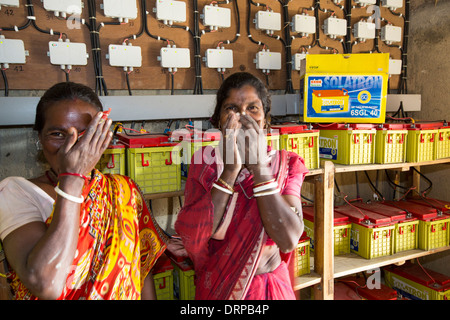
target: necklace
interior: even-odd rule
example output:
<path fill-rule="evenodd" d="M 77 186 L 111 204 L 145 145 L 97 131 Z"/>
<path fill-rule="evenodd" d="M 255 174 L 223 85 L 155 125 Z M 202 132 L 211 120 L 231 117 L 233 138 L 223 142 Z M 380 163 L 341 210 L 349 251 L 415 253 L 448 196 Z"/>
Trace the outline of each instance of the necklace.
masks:
<path fill-rule="evenodd" d="M 57 186 L 57 176 L 56 175 L 52 169 L 45 171 L 45 174 L 50 183 L 55 187 Z M 54 179 L 55 177 L 56 179 Z"/>

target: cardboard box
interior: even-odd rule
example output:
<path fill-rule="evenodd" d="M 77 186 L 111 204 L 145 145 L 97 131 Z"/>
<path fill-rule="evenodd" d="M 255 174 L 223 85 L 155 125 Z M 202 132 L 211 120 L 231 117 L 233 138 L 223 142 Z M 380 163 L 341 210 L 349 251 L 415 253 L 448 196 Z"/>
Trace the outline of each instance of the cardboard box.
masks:
<path fill-rule="evenodd" d="M 304 92 L 304 110 L 300 120 L 307 122 L 336 122 L 359 123 L 383 123 L 385 119 L 385 112 L 388 83 L 389 61 L 389 54 L 385 53 L 378 54 L 307 54 L 306 59 L 305 73 L 301 80 Z"/>

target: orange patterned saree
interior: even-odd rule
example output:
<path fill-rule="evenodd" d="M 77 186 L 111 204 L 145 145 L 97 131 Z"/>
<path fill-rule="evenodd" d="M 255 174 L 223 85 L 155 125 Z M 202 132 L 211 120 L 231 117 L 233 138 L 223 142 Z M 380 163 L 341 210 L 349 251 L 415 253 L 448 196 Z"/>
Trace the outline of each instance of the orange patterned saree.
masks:
<path fill-rule="evenodd" d="M 140 299 L 141 290 L 146 276 L 154 265 L 156 261 L 166 248 L 167 238 L 154 220 L 137 185 L 129 177 L 117 175 L 104 175 L 95 169 L 93 177 L 82 193 L 86 201 L 81 205 L 79 238 L 75 256 L 72 266 L 68 272 L 66 284 L 59 300 L 74 299 L 85 299 L 89 300 L 108 299 Z M 22 284 L 16 274 L 12 272 L 10 278 L 13 291 L 17 300 L 37 300 Z M 52 214 L 46 222 L 48 226 L 52 219 Z"/>

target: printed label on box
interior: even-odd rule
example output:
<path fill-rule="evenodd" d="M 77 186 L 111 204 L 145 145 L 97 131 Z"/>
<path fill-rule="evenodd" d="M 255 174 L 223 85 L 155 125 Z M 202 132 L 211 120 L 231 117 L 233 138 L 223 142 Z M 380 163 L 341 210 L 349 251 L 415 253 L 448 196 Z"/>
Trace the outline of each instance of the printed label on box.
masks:
<path fill-rule="evenodd" d="M 306 75 L 305 86 L 305 117 L 312 121 L 316 121 L 334 119 L 337 121 L 348 121 L 352 119 L 366 119 L 371 122 L 379 119 L 385 115 L 382 112 L 385 101 L 383 94 L 385 82 L 383 75 Z"/>
<path fill-rule="evenodd" d="M 331 160 L 337 160 L 338 150 L 338 141 L 336 137 L 336 139 L 319 136 L 319 157 Z"/>
<path fill-rule="evenodd" d="M 394 276 L 393 275 L 392 280 L 393 284 L 392 284 L 395 289 L 396 289 L 403 294 L 402 295 L 413 300 L 430 300 L 429 294 L 428 292 L 424 290 L 420 290 L 399 279 Z"/>
<path fill-rule="evenodd" d="M 352 229 L 351 232 L 351 241 L 350 245 L 352 250 L 357 251 L 359 251 L 359 230 Z"/>

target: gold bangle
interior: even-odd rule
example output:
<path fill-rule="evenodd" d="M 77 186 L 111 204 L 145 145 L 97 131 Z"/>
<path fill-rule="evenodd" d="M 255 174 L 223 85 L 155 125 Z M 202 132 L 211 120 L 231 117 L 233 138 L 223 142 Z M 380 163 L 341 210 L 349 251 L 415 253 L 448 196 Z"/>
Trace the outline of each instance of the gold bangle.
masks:
<path fill-rule="evenodd" d="M 218 180 L 220 182 L 229 190 L 232 192 L 234 192 L 234 188 L 231 186 L 229 184 L 219 177 Z"/>
<path fill-rule="evenodd" d="M 267 181 L 264 181 L 254 185 L 253 187 L 256 188 L 260 186 L 268 184 L 273 182 L 277 179 L 274 178 Z"/>

